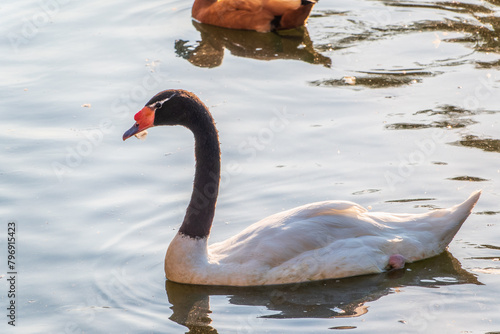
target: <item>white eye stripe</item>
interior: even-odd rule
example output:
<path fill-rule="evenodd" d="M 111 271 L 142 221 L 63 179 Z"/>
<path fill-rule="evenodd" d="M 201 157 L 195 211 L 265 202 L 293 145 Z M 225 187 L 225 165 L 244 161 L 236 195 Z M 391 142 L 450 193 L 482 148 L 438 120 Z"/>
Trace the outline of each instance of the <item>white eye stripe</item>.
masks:
<path fill-rule="evenodd" d="M 168 97 L 163 100 L 154 102 L 147 106 L 153 109 L 157 109 L 162 107 L 163 103 L 164 103 L 169 100 L 175 96 L 176 96 L 175 92 L 174 94 L 169 97 Z"/>

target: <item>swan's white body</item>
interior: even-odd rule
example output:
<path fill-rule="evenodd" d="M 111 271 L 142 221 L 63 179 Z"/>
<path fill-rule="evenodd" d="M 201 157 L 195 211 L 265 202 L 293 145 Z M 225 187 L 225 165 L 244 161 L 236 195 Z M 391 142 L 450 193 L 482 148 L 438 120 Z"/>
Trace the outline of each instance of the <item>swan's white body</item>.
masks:
<path fill-rule="evenodd" d="M 249 286 L 294 283 L 382 272 L 388 264 L 391 255 L 398 254 L 403 256 L 408 263 L 431 257 L 443 252 L 470 213 L 480 195 L 479 191 L 474 193 L 464 202 L 451 208 L 432 211 L 424 214 L 394 214 L 368 211 L 355 203 L 342 201 L 328 201 L 309 204 L 270 216 L 250 226 L 237 235 L 225 241 L 208 246 L 208 238 L 192 238 L 179 233 L 175 236 L 168 249 L 165 260 L 165 270 L 168 280 L 183 283 L 211 285 Z"/>

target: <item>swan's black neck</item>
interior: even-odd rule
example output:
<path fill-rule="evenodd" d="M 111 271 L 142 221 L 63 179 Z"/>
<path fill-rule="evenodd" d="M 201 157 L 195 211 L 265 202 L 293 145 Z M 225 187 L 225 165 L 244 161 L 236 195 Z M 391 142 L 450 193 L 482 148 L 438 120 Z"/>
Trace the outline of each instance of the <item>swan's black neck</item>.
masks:
<path fill-rule="evenodd" d="M 203 238 L 208 237 L 212 225 L 219 188 L 220 174 L 220 151 L 218 135 L 213 119 L 207 108 L 194 94 L 184 91 L 175 91 L 175 95 L 161 109 L 156 111 L 155 120 L 155 125 L 182 125 L 193 131 L 195 142 L 195 153 L 196 165 L 192 196 L 179 232 L 192 238 Z"/>
<path fill-rule="evenodd" d="M 195 140 L 195 157 L 196 161 L 195 174 L 193 186 L 193 192 L 182 224 L 180 228 L 179 232 L 193 238 L 204 238 L 209 236 L 214 216 L 219 187 L 220 175 L 220 152 L 218 138 L 216 129 L 212 119 L 207 109 L 207 114 L 210 118 L 210 122 L 201 127 L 195 128 L 191 128 L 194 134 Z"/>

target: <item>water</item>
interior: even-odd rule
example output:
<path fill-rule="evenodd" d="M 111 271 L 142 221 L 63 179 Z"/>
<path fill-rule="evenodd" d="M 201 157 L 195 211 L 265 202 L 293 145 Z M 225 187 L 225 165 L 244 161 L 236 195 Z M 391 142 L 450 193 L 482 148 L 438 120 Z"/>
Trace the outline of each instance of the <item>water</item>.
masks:
<path fill-rule="evenodd" d="M 498 2 L 352 1 L 341 3 L 322 0 L 316 7 L 306 29 L 280 35 L 228 31 L 191 22 L 189 1 L 109 2 L 55 1 L 4 4 L 0 9 L 2 110 L 0 125 L 0 213 L 3 220 L 0 245 L 3 264 L 0 270 L 2 317 L 0 332 L 39 333 L 329 333 L 344 329 L 350 332 L 417 332 L 482 333 L 500 331 L 498 315 L 500 261 L 499 226 L 500 147 L 498 106 L 500 53 Z M 474 211 L 450 245 L 449 252 L 435 258 L 409 265 L 405 272 L 280 287 L 250 289 L 191 287 L 164 281 L 163 256 L 182 219 L 189 196 L 193 173 L 192 135 L 182 128 L 152 129 L 145 143 L 134 139 L 122 143 L 121 134 L 133 124 L 133 116 L 158 90 L 180 87 L 195 92 L 210 107 L 220 132 L 224 173 L 212 241 L 220 241 L 269 214 L 309 202 L 327 199 L 353 200 L 376 211 L 422 212 L 459 203 L 477 188 L 484 192 Z M 16 223 L 16 328 L 8 325 L 7 234 L 8 222 Z"/>

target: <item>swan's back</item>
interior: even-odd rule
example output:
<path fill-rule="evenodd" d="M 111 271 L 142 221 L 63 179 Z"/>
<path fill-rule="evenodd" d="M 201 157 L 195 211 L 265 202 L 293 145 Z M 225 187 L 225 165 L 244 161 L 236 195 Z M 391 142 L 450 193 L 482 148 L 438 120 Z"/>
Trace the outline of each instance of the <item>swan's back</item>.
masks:
<path fill-rule="evenodd" d="M 270 216 L 249 227 L 237 235 L 221 243 L 215 244 L 209 247 L 209 256 L 223 266 L 231 266 L 246 263 L 246 272 L 257 272 L 255 285 L 266 284 L 277 284 L 334 278 L 381 272 L 387 266 L 389 257 L 394 254 L 401 254 L 408 263 L 434 256 L 443 252 L 471 211 L 479 197 L 480 192 L 476 192 L 466 201 L 449 209 L 443 209 L 417 215 L 407 214 L 372 213 L 352 202 L 329 201 L 310 204 Z"/>

